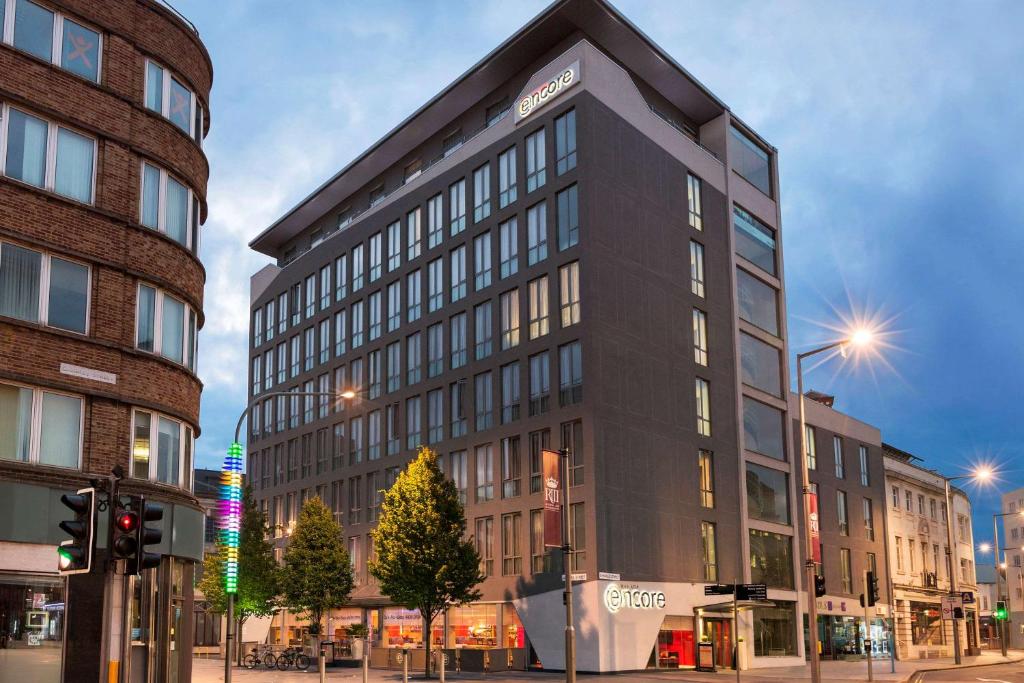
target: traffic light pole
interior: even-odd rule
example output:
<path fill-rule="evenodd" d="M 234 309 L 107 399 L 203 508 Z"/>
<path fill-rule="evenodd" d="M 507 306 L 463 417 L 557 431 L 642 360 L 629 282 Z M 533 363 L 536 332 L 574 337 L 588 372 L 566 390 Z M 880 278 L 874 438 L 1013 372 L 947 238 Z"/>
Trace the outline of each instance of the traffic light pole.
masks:
<path fill-rule="evenodd" d="M 866 569 L 863 573 L 863 585 L 864 591 L 863 595 L 865 639 L 864 644 L 867 657 L 867 662 L 868 682 L 873 681 L 873 655 L 872 651 L 870 609 L 869 604 L 873 602 L 871 599 L 873 588 L 869 579 L 869 573 Z"/>
<path fill-rule="evenodd" d="M 996 577 L 996 600 L 997 604 L 1002 598 L 1002 570 L 1000 560 L 1000 555 L 999 538 L 997 520 L 999 516 L 1005 516 L 993 514 L 993 520 L 994 542 L 994 566 Z M 1007 657 L 1007 638 L 1006 619 L 996 619 L 996 626 L 1000 641 L 1000 649 L 1003 657 Z"/>
<path fill-rule="evenodd" d="M 946 554 L 950 596 L 957 596 L 956 568 L 954 566 L 954 558 L 956 557 L 952 527 L 953 521 L 953 508 L 950 492 L 950 478 L 944 478 L 946 510 L 947 542 Z M 954 612 L 952 616 L 954 655 L 954 661 L 957 666 L 961 665 L 962 661 L 959 624 Z"/>

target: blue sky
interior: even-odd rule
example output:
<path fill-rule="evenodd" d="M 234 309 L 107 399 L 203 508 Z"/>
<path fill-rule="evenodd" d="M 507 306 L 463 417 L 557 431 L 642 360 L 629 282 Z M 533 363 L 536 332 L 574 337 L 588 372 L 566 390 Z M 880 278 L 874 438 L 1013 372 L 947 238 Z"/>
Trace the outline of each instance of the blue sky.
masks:
<path fill-rule="evenodd" d="M 994 460 L 1002 473 L 1001 490 L 1024 486 L 1024 430 L 1020 397 L 1024 380 L 1022 299 L 1024 148 L 1024 49 L 1018 30 L 1024 23 L 1024 3 L 832 2 L 682 2 L 678 0 L 617 0 L 616 6 L 779 149 L 790 342 L 795 353 L 836 335 L 827 326 L 856 311 L 892 319 L 884 363 L 841 368 L 833 361 L 809 373 L 807 386 L 838 395 L 836 407 L 881 428 L 886 441 L 920 456 L 947 475 L 963 474 L 972 461 Z M 251 238 L 546 6 L 547 1 L 363 1 L 176 0 L 175 5 L 197 25 L 213 59 L 212 129 L 205 148 L 211 161 L 210 217 L 203 229 L 203 259 L 207 267 L 206 324 L 200 337 L 200 373 L 205 383 L 197 465 L 218 467 L 245 399 L 248 276 L 269 260 L 246 249 Z M 975 495 L 976 540 L 988 539 L 995 490 L 986 488 Z"/>

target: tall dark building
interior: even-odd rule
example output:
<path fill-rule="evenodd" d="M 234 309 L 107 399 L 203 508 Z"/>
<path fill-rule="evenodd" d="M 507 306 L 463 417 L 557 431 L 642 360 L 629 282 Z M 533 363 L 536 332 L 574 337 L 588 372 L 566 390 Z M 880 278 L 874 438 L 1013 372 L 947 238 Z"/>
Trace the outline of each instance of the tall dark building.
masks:
<path fill-rule="evenodd" d="M 189 681 L 191 672 L 193 570 L 203 553 L 203 512 L 192 492 L 192 459 L 202 385 L 195 371 L 197 330 L 201 327 L 205 272 L 198 255 L 199 228 L 206 215 L 207 161 L 201 145 L 209 126 L 208 105 L 213 66 L 193 24 L 163 3 L 150 0 L 0 0 L 0 633 L 7 648 L 0 657 L 0 681 Z M 122 493 L 140 494 L 163 506 L 161 564 L 129 579 L 108 570 L 106 511 L 100 511 L 91 573 L 59 576 L 57 545 L 68 537 L 57 525 L 71 516 L 59 498 L 109 474 L 116 465 L 123 469 Z"/>
<path fill-rule="evenodd" d="M 751 667 L 802 664 L 801 593 L 794 523 L 800 510 L 787 415 L 787 356 L 776 151 L 658 46 L 604 0 L 560 0 L 549 7 L 254 239 L 250 246 L 276 260 L 251 278 L 250 395 L 260 398 L 249 422 L 248 474 L 284 545 L 302 501 L 317 494 L 332 507 L 346 534 L 359 582 L 350 606 L 332 614 L 329 631 L 356 620 L 370 624 L 383 662 L 390 647 L 431 642 L 460 650 L 468 663 L 479 649 L 507 649 L 511 666 L 563 667 L 562 561 L 542 548 L 540 449 L 571 450 L 571 521 L 579 668 L 588 672 L 690 666 L 701 638 L 714 642 L 719 665 L 733 665 L 732 597 L 704 595 L 708 583 L 767 583 L 768 599 L 739 614 L 740 657 Z M 418 617 L 382 597 L 365 569 L 382 494 L 421 444 L 434 449 L 465 499 L 468 524 L 486 575 L 481 602 L 451 610 L 424 635 Z M 273 394 L 279 392 L 349 390 L 366 392 L 354 402 Z M 303 624 L 286 614 L 274 619 L 273 638 L 297 638 Z M 759 491 L 749 491 L 750 472 L 758 472 Z"/>

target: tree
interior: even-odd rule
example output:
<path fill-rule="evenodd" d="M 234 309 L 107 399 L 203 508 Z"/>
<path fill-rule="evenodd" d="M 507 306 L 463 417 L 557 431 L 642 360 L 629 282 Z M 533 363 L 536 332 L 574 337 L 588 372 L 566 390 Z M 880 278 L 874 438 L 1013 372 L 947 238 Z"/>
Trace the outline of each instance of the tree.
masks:
<path fill-rule="evenodd" d="M 273 545 L 268 539 L 268 529 L 266 517 L 255 501 L 251 488 L 247 486 L 243 491 L 238 554 L 238 577 L 235 599 L 235 611 L 236 625 L 232 627 L 236 635 L 236 642 L 240 642 L 241 629 L 247 619 L 253 616 L 261 617 L 273 614 L 278 606 L 279 580 L 279 569 L 273 555 Z M 208 611 L 224 614 L 227 610 L 227 596 L 224 590 L 224 548 L 221 544 L 217 553 L 208 554 L 204 560 L 203 575 L 199 587 L 210 606 Z M 241 657 L 241 648 L 236 648 L 237 654 Z"/>
<path fill-rule="evenodd" d="M 370 563 L 370 572 L 379 582 L 381 591 L 397 604 L 419 610 L 424 623 L 423 629 L 426 651 L 425 677 L 430 677 L 430 623 L 449 606 L 461 605 L 479 599 L 482 594 L 474 587 L 484 579 L 479 569 L 480 559 L 472 541 L 464 539 L 467 523 L 455 484 L 444 477 L 437 465 L 437 454 L 422 446 L 416 458 L 384 495 L 379 523 L 373 533 L 376 560 Z"/>
<path fill-rule="evenodd" d="M 319 635 L 324 613 L 347 603 L 354 584 L 350 559 L 344 543 L 342 529 L 320 497 L 313 497 L 304 504 L 284 556 L 284 564 L 281 575 L 281 586 L 286 606 L 294 612 L 306 617 Z"/>

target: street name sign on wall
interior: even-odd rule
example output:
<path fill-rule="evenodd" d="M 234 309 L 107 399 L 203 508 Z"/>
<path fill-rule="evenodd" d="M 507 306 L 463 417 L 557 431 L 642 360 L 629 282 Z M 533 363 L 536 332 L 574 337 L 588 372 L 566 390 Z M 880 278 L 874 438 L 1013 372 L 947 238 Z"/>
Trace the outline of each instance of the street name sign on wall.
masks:
<path fill-rule="evenodd" d="M 737 584 L 736 596 L 738 600 L 767 600 L 767 591 L 766 584 Z"/>
<path fill-rule="evenodd" d="M 705 596 L 722 595 L 732 595 L 735 589 L 734 584 L 716 584 L 712 585 L 705 585 L 704 592 Z"/>

